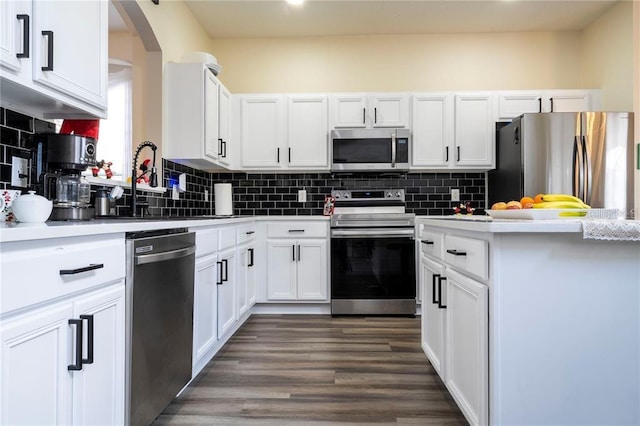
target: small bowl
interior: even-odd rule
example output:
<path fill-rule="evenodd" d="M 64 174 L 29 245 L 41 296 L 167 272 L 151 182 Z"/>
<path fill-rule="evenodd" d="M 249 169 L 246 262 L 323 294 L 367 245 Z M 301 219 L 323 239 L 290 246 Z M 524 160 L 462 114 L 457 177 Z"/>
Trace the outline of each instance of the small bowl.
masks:
<path fill-rule="evenodd" d="M 53 206 L 52 201 L 34 193 L 36 191 L 29 191 L 29 194 L 25 194 L 18 197 L 13 201 L 12 206 L 13 214 L 18 222 L 29 223 L 45 223 L 51 214 Z"/>

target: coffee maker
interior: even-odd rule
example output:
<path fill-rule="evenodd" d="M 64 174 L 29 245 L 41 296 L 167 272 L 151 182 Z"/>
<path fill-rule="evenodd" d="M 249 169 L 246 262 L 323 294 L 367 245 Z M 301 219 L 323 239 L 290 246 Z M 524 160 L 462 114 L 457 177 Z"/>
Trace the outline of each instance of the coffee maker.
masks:
<path fill-rule="evenodd" d="M 32 154 L 33 174 L 32 182 L 35 182 L 36 192 L 53 201 L 53 210 L 49 220 L 91 220 L 94 216 L 94 209 L 90 204 L 90 185 L 81 175 L 82 171 L 96 164 L 96 140 L 92 138 L 78 135 L 56 134 L 36 134 L 33 138 Z"/>

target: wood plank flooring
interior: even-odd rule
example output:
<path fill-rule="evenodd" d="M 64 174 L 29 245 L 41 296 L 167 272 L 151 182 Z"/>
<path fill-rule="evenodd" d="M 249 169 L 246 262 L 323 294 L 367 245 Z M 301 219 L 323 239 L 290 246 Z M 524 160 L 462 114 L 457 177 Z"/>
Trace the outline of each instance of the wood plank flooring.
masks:
<path fill-rule="evenodd" d="M 252 315 L 182 395 L 174 400 L 156 420 L 154 424 L 263 425 L 339 425 L 362 424 L 390 425 L 401 424 L 468 424 L 420 348 L 420 318 L 372 317 L 332 317 L 328 315 Z"/>

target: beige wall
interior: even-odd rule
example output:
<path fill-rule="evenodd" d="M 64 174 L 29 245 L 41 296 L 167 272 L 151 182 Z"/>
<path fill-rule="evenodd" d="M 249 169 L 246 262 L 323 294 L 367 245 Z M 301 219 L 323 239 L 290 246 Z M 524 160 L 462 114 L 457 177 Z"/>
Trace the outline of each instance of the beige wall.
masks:
<path fill-rule="evenodd" d="M 633 2 L 619 2 L 583 32 L 582 43 L 582 80 L 585 86 L 602 88 L 602 109 L 614 111 L 633 111 L 633 91 L 629 89 L 633 86 L 633 55 L 629 53 L 633 51 Z"/>
<path fill-rule="evenodd" d="M 222 66 L 221 79 L 232 92 L 302 92 L 347 91 L 399 91 L 570 88 L 581 88 L 581 82 L 575 77 L 580 71 L 580 33 L 502 33 L 498 34 L 466 34 L 323 37 L 289 39 L 281 38 L 259 39 L 217 39 L 212 41 L 212 51 Z"/>
<path fill-rule="evenodd" d="M 633 56 L 634 65 L 633 82 L 635 125 L 636 158 L 638 158 L 640 147 L 640 0 L 634 0 L 633 5 L 633 39 L 634 41 Z M 636 176 L 635 207 L 636 211 L 635 218 L 640 220 L 640 170 L 636 169 Z"/>

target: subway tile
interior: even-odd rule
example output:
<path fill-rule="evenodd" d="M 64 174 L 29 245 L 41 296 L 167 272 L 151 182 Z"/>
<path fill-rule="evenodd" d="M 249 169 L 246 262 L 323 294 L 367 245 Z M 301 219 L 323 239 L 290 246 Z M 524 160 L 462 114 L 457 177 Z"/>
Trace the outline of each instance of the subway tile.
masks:
<path fill-rule="evenodd" d="M 38 119 L 36 119 L 38 118 L 34 119 L 34 133 L 56 133 L 56 128 L 55 123 Z"/>
<path fill-rule="evenodd" d="M 6 110 L 5 115 L 5 125 L 12 128 L 32 133 L 34 128 L 33 121 L 34 123 L 34 118 L 28 116 L 11 110 Z"/>
<path fill-rule="evenodd" d="M 19 131 L 5 127 L 0 127 L 0 144 L 19 147 Z"/>

